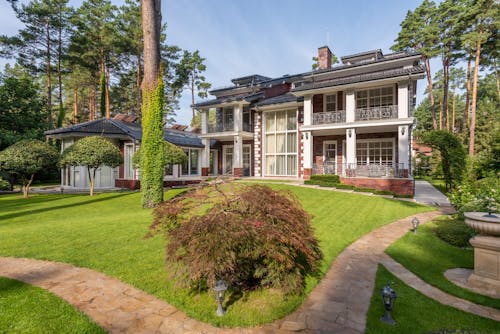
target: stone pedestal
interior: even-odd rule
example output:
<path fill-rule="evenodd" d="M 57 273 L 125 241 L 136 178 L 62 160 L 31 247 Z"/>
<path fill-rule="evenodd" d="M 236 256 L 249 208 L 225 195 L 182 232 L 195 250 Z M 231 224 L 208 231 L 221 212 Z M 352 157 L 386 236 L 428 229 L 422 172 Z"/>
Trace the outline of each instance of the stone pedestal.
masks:
<path fill-rule="evenodd" d="M 467 212 L 465 215 L 465 223 L 481 234 L 476 236 L 469 241 L 474 248 L 474 271 L 470 276 L 467 282 L 469 286 L 489 291 L 495 295 L 500 295 L 500 217 L 477 212 Z"/>
<path fill-rule="evenodd" d="M 479 235 L 471 239 L 470 242 L 474 249 L 474 271 L 471 275 L 468 280 L 469 285 L 484 290 L 492 290 L 496 295 L 500 294 L 500 238 L 496 237 Z"/>

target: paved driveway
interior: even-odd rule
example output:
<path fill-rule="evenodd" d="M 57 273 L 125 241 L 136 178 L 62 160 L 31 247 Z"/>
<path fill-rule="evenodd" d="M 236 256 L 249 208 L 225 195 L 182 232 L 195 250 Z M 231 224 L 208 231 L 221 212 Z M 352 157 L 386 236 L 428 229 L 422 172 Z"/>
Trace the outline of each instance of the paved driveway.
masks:
<path fill-rule="evenodd" d="M 427 181 L 419 180 L 415 180 L 415 193 L 414 198 L 416 202 L 424 204 L 428 204 L 435 205 L 441 207 L 450 207 L 451 205 L 447 197 L 439 191 Z"/>

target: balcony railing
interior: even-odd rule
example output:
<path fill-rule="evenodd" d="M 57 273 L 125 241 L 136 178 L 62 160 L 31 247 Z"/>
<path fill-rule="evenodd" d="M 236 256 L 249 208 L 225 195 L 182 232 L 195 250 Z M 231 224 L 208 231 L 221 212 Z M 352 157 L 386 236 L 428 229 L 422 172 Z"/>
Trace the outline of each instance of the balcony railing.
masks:
<path fill-rule="evenodd" d="M 355 120 L 358 121 L 379 120 L 386 119 L 394 119 L 398 118 L 398 105 L 391 105 L 389 106 L 385 106 L 365 108 L 359 108 L 355 110 Z"/>
<path fill-rule="evenodd" d="M 234 126 L 233 122 L 228 124 L 208 124 L 207 129 L 208 133 L 229 132 L 235 131 L 234 130 Z M 243 123 L 243 131 L 249 132 L 253 132 L 253 128 L 251 124 L 245 123 Z"/>
<path fill-rule="evenodd" d="M 321 164 L 313 164 L 313 174 L 334 174 L 341 175 L 345 177 L 360 177 L 383 178 L 403 178 L 408 177 L 408 171 L 404 167 L 404 163 L 380 164 L 360 165 L 353 163 L 335 164 L 335 162 L 325 162 Z"/>
<path fill-rule="evenodd" d="M 344 110 L 340 110 L 340 111 L 327 112 L 323 112 L 313 113 L 313 124 L 322 124 L 341 123 L 345 123 L 346 121 L 346 115 Z"/>

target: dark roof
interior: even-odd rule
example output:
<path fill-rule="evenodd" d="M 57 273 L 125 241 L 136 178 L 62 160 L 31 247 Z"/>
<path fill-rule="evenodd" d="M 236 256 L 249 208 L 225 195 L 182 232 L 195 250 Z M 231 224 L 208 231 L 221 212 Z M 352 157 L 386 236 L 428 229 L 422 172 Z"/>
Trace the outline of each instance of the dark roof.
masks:
<path fill-rule="evenodd" d="M 235 95 L 231 96 L 221 97 L 214 99 L 200 102 L 195 104 L 194 107 L 196 108 L 203 107 L 207 107 L 223 103 L 233 102 L 238 101 L 242 101 L 244 100 L 251 103 L 257 100 L 263 96 L 263 92 L 254 93 L 252 92 L 253 93 L 248 93 Z"/>
<path fill-rule="evenodd" d="M 126 137 L 140 141 L 142 138 L 142 129 L 140 124 L 124 122 L 116 119 L 99 119 L 67 127 L 50 130 L 45 132 L 45 136 L 54 136 L 68 134 L 78 136 L 99 135 L 117 138 L 126 138 Z M 169 142 L 177 146 L 203 148 L 204 146 L 201 139 L 198 134 L 186 131 L 181 131 L 173 129 L 164 129 L 164 139 Z M 211 142 L 211 147 L 215 147 L 216 141 Z"/>
<path fill-rule="evenodd" d="M 411 74 L 424 73 L 425 69 L 425 65 L 420 65 L 418 66 L 414 66 L 410 68 L 401 68 L 389 70 L 344 77 L 335 79 L 316 82 L 312 82 L 310 81 L 303 84 L 292 89 L 292 91 L 303 91 L 313 89 L 342 85 L 361 82 L 367 81 L 384 79 L 388 78 L 401 76 Z"/>
<path fill-rule="evenodd" d="M 366 51 L 354 54 L 341 57 L 341 61 L 345 64 L 345 63 L 357 58 L 372 57 L 376 58 L 375 59 L 375 60 L 384 58 L 384 56 L 381 50 L 382 49 L 378 49 L 374 50 Z"/>
<path fill-rule="evenodd" d="M 298 97 L 290 93 L 286 93 L 281 95 L 280 95 L 266 99 L 260 101 L 254 104 L 254 106 L 261 106 L 277 104 L 285 103 L 290 102 L 298 102 L 303 101 L 303 97 Z"/>
<path fill-rule="evenodd" d="M 231 82 L 236 85 L 241 86 L 239 85 L 256 84 L 271 79 L 271 78 L 256 74 L 252 75 L 250 75 L 242 77 L 232 79 Z"/>

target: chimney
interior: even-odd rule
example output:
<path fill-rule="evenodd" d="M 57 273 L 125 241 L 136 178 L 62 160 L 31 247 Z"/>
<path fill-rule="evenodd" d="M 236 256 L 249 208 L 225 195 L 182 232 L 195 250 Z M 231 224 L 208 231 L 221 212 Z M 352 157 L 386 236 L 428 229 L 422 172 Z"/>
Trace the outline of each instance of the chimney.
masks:
<path fill-rule="evenodd" d="M 332 54 L 332 53 L 328 46 L 324 46 L 319 48 L 318 49 L 318 69 L 321 70 L 326 69 L 330 69 L 332 64 L 331 62 Z"/>

